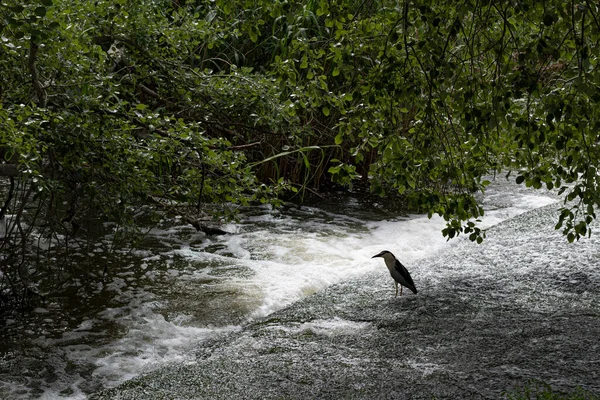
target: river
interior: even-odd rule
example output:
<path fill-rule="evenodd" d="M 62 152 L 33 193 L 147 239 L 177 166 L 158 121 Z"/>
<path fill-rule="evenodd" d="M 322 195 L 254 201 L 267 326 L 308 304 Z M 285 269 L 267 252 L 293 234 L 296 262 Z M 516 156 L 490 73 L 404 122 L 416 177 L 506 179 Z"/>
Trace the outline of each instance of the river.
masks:
<path fill-rule="evenodd" d="M 249 349 L 225 343 L 246 338 L 249 332 L 275 316 L 278 322 L 288 317 L 287 323 L 273 323 L 265 329 L 320 336 L 342 342 L 358 333 L 368 336 L 389 324 L 385 318 L 375 323 L 373 303 L 362 311 L 361 317 L 344 318 L 330 312 L 303 320 L 304 309 L 318 300 L 334 309 L 339 296 L 351 296 L 353 292 L 367 295 L 357 282 L 376 282 L 372 288 L 376 297 L 386 299 L 385 305 L 393 298 L 393 286 L 381 261 L 370 257 L 385 248 L 396 253 L 408 267 L 422 292 L 415 297 L 402 296 L 417 310 L 423 310 L 428 300 L 427 287 L 438 287 L 450 281 L 457 281 L 465 302 L 459 312 L 468 311 L 468 285 L 489 284 L 485 277 L 495 274 L 474 261 L 462 270 L 424 267 L 421 263 L 442 254 L 447 257 L 461 258 L 456 252 L 466 246 L 474 257 L 479 251 L 477 246 L 461 238 L 447 242 L 441 235 L 443 220 L 419 215 L 401 216 L 384 205 L 344 195 L 328 203 L 275 210 L 265 207 L 245 210 L 239 222 L 224 227 L 231 235 L 208 238 L 185 225 L 168 221 L 152 230 L 145 245 L 134 253 L 123 254 L 123 262 L 118 269 L 112 269 L 104 281 L 82 282 L 80 287 L 94 290 L 74 290 L 70 296 L 53 299 L 26 315 L 9 318 L 4 321 L 0 351 L 0 398 L 57 398 L 84 399 L 94 393 L 151 372 L 197 364 L 203 349 L 225 346 L 227 355 Z M 481 225 L 491 228 L 522 214 L 553 203 L 558 199 L 550 192 L 528 190 L 499 179 L 492 183 L 482 200 L 487 213 Z M 444 370 L 445 363 L 417 359 L 418 368 L 427 377 Z M 443 346 L 447 339 L 439 338 L 418 344 L 421 348 Z M 563 279 L 595 281 L 578 270 Z M 506 298 L 498 291 L 489 295 L 501 305 Z M 494 308 L 490 306 L 469 311 L 483 315 Z M 489 263 L 498 264 L 507 256 L 501 253 Z M 597 321 L 597 302 L 588 301 Z M 325 344 L 311 355 L 332 350 Z M 449 312 L 457 305 L 449 301 L 445 306 Z M 488 238 L 483 246 L 494 246 L 493 238 Z M 479 301 L 483 294 L 479 291 L 473 294 Z M 380 370 L 375 365 L 367 376 Z M 96 246 L 100 255 L 103 247 L 101 242 Z M 346 283 L 345 289 L 339 290 L 339 283 Z M 540 303 L 537 307 L 554 307 Z M 529 297 L 535 300 L 535 289 Z M 472 277 L 461 281 L 461 276 Z M 500 229 L 518 229 L 508 226 Z"/>

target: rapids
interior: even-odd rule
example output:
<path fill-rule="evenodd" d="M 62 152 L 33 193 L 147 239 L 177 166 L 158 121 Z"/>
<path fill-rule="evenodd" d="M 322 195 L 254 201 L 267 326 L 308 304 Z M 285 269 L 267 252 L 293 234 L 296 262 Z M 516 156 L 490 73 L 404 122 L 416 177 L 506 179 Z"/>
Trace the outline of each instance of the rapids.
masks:
<path fill-rule="evenodd" d="M 416 307 L 425 307 L 431 287 L 459 278 L 461 274 L 483 276 L 491 272 L 474 263 L 465 271 L 425 268 L 421 262 L 441 254 L 451 254 L 453 248 L 466 247 L 476 255 L 480 249 L 463 238 L 447 241 L 441 235 L 443 220 L 419 215 L 398 215 L 382 204 L 365 202 L 350 196 L 340 196 L 333 203 L 276 210 L 267 207 L 248 209 L 238 223 L 225 226 L 231 235 L 208 238 L 182 223 L 167 222 L 152 230 L 145 245 L 134 253 L 124 253 L 121 268 L 112 271 L 105 282 L 82 283 L 95 285 L 89 297 L 75 287 L 68 297 L 53 298 L 27 315 L 7 318 L 2 325 L 3 342 L 0 346 L 0 398 L 58 398 L 85 399 L 92 393 L 119 385 L 128 380 L 169 366 L 196 365 L 199 351 L 213 343 L 238 335 L 243 338 L 247 327 L 263 323 L 278 312 L 285 313 L 304 300 L 309 304 L 317 299 L 334 305 L 339 294 L 327 291 L 345 282 L 350 289 L 363 280 L 382 279 L 374 290 L 376 296 L 388 299 L 394 288 L 381 264 L 369 257 L 384 249 L 393 251 L 409 269 L 423 296 L 408 301 L 424 303 Z M 481 224 L 485 227 L 493 227 L 518 215 L 555 202 L 556 198 L 551 192 L 531 191 L 499 179 L 491 185 L 482 200 L 486 213 Z M 376 332 L 380 323 L 371 322 L 374 317 L 364 317 L 365 321 L 330 315 L 304 321 L 300 314 L 292 324 L 269 326 L 272 331 L 286 331 L 292 335 L 320 335 L 337 338 Z M 443 365 L 416 360 L 427 371 L 443 370 Z M 100 241 L 95 252 L 101 256 L 103 247 Z"/>

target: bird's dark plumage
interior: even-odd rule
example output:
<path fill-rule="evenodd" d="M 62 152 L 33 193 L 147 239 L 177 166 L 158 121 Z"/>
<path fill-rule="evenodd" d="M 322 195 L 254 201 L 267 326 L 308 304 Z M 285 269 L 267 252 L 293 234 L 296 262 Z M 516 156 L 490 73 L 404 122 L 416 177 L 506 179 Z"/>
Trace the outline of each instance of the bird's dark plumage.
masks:
<path fill-rule="evenodd" d="M 396 296 L 397 294 L 397 287 L 399 283 L 402 289 L 402 285 L 406 287 L 416 294 L 417 290 L 413 280 L 408 271 L 400 261 L 389 251 L 385 250 L 372 257 L 373 258 L 379 257 L 384 258 L 385 263 L 391 275 L 395 282 L 396 288 Z M 402 290 L 401 291 L 402 296 Z"/>
<path fill-rule="evenodd" d="M 398 282 L 410 289 L 413 293 L 417 294 L 417 290 L 413 280 L 408 271 L 401 262 L 396 259 L 394 268 L 398 273 L 405 281 L 406 282 Z M 394 277 L 393 274 L 392 277 Z"/>

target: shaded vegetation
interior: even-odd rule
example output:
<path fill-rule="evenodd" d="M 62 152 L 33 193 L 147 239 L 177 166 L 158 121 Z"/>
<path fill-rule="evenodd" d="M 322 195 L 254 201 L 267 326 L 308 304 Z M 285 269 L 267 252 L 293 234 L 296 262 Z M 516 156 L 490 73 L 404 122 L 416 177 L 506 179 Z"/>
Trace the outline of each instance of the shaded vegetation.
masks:
<path fill-rule="evenodd" d="M 596 400 L 600 397 L 582 389 L 578 388 L 574 391 L 570 393 L 556 392 L 558 391 L 553 390 L 551 386 L 543 382 L 537 381 L 531 381 L 528 385 L 505 393 L 504 398 L 508 400 Z"/>
<path fill-rule="evenodd" d="M 115 222 L 124 239 L 140 221 L 181 214 L 196 227 L 211 234 L 212 223 L 231 216 L 238 205 L 281 202 L 278 198 L 334 185 L 367 187 L 378 196 L 400 196 L 411 209 L 443 216 L 448 224 L 442 233 L 450 239 L 462 233 L 481 243 L 485 234 L 475 223 L 484 212 L 473 196 L 486 188 L 488 175 L 501 172 L 527 187 L 557 189 L 566 201 L 556 223 L 570 242 L 588 234 L 600 200 L 597 133 L 600 123 L 600 73 L 598 69 L 600 13 L 597 3 L 589 1 L 443 1 L 247 0 L 228 1 L 126 0 L 6 0 L 0 4 L 0 173 L 7 181 L 0 212 L 6 227 L 0 247 L 1 286 L 13 290 L 33 284 L 32 267 L 41 263 L 60 264 L 48 249 L 65 251 L 102 221 Z"/>

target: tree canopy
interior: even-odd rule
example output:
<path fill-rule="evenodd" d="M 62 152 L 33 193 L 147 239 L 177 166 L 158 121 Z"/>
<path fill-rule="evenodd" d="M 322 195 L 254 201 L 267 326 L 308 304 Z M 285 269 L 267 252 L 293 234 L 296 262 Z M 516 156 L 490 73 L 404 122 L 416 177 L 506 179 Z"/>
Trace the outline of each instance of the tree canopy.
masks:
<path fill-rule="evenodd" d="M 366 186 L 376 195 L 399 196 L 414 210 L 441 215 L 448 223 L 443 233 L 450 239 L 462 233 L 479 242 L 484 234 L 475 222 L 484 212 L 474 196 L 489 184 L 485 177 L 499 172 L 533 188 L 556 189 L 566 200 L 556 223 L 570 242 L 588 234 L 600 201 L 598 131 L 600 125 L 599 6 L 593 1 L 477 0 L 450 1 L 330 0 L 195 0 L 3 0 L 0 7 L 0 174 L 11 179 L 0 217 L 11 212 L 14 242 L 3 240 L 3 264 L 25 263 L 15 250 L 36 225 L 43 232 L 75 233 L 90 215 L 121 223 L 134 223 L 140 209 L 183 212 L 192 221 L 221 214 L 239 204 L 278 202 L 279 195 L 330 184 Z"/>

